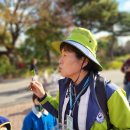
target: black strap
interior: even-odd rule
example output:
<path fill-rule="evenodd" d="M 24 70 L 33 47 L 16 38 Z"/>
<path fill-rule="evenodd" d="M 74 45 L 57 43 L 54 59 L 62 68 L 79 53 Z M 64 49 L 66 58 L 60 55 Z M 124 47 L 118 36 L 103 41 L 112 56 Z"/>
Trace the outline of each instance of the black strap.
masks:
<path fill-rule="evenodd" d="M 113 128 L 112 127 L 111 123 L 110 122 L 109 115 L 108 111 L 107 102 L 106 90 L 105 89 L 106 85 L 108 82 L 105 83 L 104 78 L 99 75 L 97 75 L 96 81 L 96 85 L 95 89 L 98 102 L 99 106 L 104 114 L 105 117 L 107 121 L 108 130 L 109 129 Z"/>

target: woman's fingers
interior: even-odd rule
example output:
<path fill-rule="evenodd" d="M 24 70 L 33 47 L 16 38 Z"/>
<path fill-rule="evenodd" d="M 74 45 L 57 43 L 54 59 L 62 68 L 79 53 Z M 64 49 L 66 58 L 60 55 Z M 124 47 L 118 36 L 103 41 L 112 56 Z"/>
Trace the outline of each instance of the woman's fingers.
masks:
<path fill-rule="evenodd" d="M 33 93 L 37 95 L 38 97 L 42 97 L 46 94 L 45 93 L 44 89 L 41 83 L 37 81 L 32 81 L 30 84 L 30 90 L 34 92 Z"/>

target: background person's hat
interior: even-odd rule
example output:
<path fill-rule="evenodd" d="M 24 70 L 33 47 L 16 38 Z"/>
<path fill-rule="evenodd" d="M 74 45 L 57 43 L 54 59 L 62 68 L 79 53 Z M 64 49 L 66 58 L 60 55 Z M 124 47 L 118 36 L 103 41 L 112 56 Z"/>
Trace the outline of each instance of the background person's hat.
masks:
<path fill-rule="evenodd" d="M 77 48 L 78 49 L 90 59 L 94 63 L 96 70 L 101 71 L 102 69 L 102 67 L 96 58 L 97 43 L 96 40 L 91 32 L 87 29 L 79 27 L 77 27 L 72 30 L 74 31 L 72 31 L 67 39 L 61 42 L 54 42 L 53 45 L 54 49 L 58 51 L 60 51 L 60 46 L 62 42 L 63 44 L 63 42 L 71 45 Z"/>
<path fill-rule="evenodd" d="M 10 121 L 6 118 L 2 116 L 0 116 L 0 127 L 6 126 L 5 127 L 9 130 L 11 130 L 11 126 Z"/>

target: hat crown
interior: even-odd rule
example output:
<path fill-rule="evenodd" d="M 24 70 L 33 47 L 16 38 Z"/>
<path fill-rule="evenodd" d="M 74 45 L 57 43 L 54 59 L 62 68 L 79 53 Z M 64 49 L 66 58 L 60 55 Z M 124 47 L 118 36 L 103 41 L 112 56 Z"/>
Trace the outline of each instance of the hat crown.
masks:
<path fill-rule="evenodd" d="M 65 40 L 71 40 L 76 42 L 82 45 L 86 48 L 89 49 L 92 54 L 96 57 L 97 43 L 92 33 L 87 29 L 79 27 L 76 27 L 70 34 L 68 38 Z"/>

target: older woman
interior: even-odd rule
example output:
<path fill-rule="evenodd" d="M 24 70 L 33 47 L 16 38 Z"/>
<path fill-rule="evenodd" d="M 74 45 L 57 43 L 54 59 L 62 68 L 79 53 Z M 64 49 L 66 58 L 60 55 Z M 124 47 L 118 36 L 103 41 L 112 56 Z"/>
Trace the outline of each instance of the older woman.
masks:
<path fill-rule="evenodd" d="M 67 124 L 67 129 L 74 130 L 72 129 L 79 130 L 96 130 L 119 129 L 130 129 L 130 110 L 129 105 L 125 96 L 124 91 L 115 85 L 109 82 L 106 82 L 105 89 L 107 100 L 108 118 L 105 115 L 105 114 L 101 108 L 103 108 L 99 104 L 96 93 L 95 89 L 98 72 L 102 70 L 102 67 L 96 58 L 97 43 L 94 37 L 90 31 L 84 28 L 77 27 L 72 31 L 67 39 L 63 41 L 59 44 L 59 48 L 61 52 L 61 56 L 59 60 L 59 70 L 60 74 L 66 78 L 59 80 L 59 92 L 56 98 L 53 98 L 48 94 L 44 91 L 42 84 L 37 81 L 32 81 L 30 85 L 33 91 L 39 98 L 39 100 L 43 107 L 45 108 L 54 115 L 59 118 L 59 122 L 63 124 Z"/>

